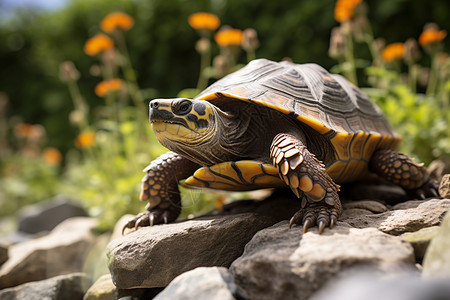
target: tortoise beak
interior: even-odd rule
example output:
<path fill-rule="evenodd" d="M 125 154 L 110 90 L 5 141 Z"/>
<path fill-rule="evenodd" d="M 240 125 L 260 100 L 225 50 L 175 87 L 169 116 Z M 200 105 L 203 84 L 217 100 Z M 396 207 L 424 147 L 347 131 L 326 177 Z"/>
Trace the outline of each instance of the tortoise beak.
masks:
<path fill-rule="evenodd" d="M 170 103 L 171 99 L 156 99 L 149 102 L 149 119 L 150 123 L 158 122 L 173 123 L 182 125 L 188 127 L 187 121 L 182 118 L 176 117 L 172 111 Z"/>

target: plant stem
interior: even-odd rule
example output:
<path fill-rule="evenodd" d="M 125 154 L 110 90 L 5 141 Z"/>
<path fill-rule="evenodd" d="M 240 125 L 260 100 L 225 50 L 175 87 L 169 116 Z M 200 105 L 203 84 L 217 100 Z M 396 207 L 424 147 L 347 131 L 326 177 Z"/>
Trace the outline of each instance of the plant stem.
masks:
<path fill-rule="evenodd" d="M 351 30 L 347 30 L 346 46 L 345 57 L 347 61 L 349 64 L 350 68 L 346 69 L 345 73 L 347 74 L 347 78 L 354 84 L 357 86 L 358 84 L 356 73 L 356 66 L 355 62 L 354 53 L 353 43 L 352 34 Z"/>
<path fill-rule="evenodd" d="M 426 96 L 431 96 L 435 94 L 437 85 L 439 68 L 437 60 L 437 53 L 433 53 L 431 57 L 432 58 L 430 74 L 426 91 Z"/>
<path fill-rule="evenodd" d="M 201 53 L 200 72 L 198 81 L 197 85 L 197 89 L 201 91 L 205 89 L 208 83 L 208 79 L 204 72 L 206 68 L 210 66 L 211 56 L 211 51 L 209 46 L 208 50 Z"/>

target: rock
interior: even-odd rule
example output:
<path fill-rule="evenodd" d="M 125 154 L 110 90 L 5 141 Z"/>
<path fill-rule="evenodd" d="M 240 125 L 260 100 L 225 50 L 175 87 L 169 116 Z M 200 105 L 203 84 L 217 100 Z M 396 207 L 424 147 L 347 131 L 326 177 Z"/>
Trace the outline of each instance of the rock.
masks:
<path fill-rule="evenodd" d="M 355 208 L 368 210 L 374 213 L 380 213 L 385 212 L 389 209 L 384 204 L 377 201 L 371 200 L 360 200 L 358 201 L 344 202 L 343 204 L 343 208 L 346 209 L 355 209 Z"/>
<path fill-rule="evenodd" d="M 109 273 L 98 278 L 96 282 L 89 288 L 83 298 L 83 300 L 114 300 L 118 298 L 117 288 L 115 286 L 112 281 L 111 275 Z"/>
<path fill-rule="evenodd" d="M 119 289 L 166 287 L 176 276 L 200 266 L 222 266 L 227 267 L 238 257 L 242 254 L 245 245 L 253 236 L 256 232 L 275 223 L 274 218 L 248 213 L 229 216 L 223 216 L 205 217 L 177 223 L 141 228 L 121 238 L 111 241 L 107 248 L 109 268 L 114 282 Z"/>
<path fill-rule="evenodd" d="M 117 238 L 121 238 L 123 237 L 122 230 L 124 226 L 128 221 L 130 219 L 131 219 L 135 217 L 136 216 L 131 214 L 127 214 L 123 216 L 116 222 L 113 231 L 110 237 L 110 241 L 111 241 Z"/>
<path fill-rule="evenodd" d="M 448 211 L 441 225 L 440 229 L 438 233 L 431 241 L 427 251 L 424 258 L 423 265 L 423 272 L 422 274 L 424 278 L 445 278 L 450 281 L 450 214 L 450 213 Z"/>
<path fill-rule="evenodd" d="M 95 219 L 83 217 L 69 219 L 60 224 L 46 236 L 11 246 L 9 249 L 9 259 L 0 267 L 0 288 L 12 287 L 27 282 L 46 279 L 54 276 L 78 272 L 82 270 L 86 256 L 95 241 L 95 237 L 91 231 L 96 226 L 97 222 Z"/>
<path fill-rule="evenodd" d="M 440 224 L 447 210 L 450 209 L 450 199 L 430 199 L 432 200 L 420 201 L 408 201 L 408 203 L 404 203 L 394 206 L 393 210 L 390 214 L 378 227 L 383 232 L 395 235 L 399 235 L 405 232 L 414 232 L 426 227 L 436 226 Z M 417 207 L 414 207 L 403 209 L 407 204 L 418 203 Z"/>
<path fill-rule="evenodd" d="M 153 300 L 169 300 L 174 299 L 197 300 L 197 299 L 220 300 L 248 299 L 238 287 L 237 287 L 231 274 L 225 267 L 200 267 L 182 274 L 177 277 L 159 294 Z"/>
<path fill-rule="evenodd" d="M 382 299 L 389 300 L 408 300 L 449 299 L 450 291 L 450 286 L 447 280 L 421 280 L 419 276 L 409 273 L 389 274 L 389 276 L 384 276 L 374 275 L 371 271 L 361 272 L 347 276 L 343 275 L 337 280 L 328 285 L 322 290 L 309 299 L 312 300 L 378 300 Z"/>
<path fill-rule="evenodd" d="M 68 300 L 77 300 L 82 299 L 90 283 L 86 276 L 82 273 L 72 273 L 74 274 L 63 275 L 54 277 L 44 280 L 27 283 L 11 288 L 0 290 L 0 299 L 5 300 L 40 300 L 44 299 L 53 300 L 61 299 Z"/>
<path fill-rule="evenodd" d="M 416 260 L 421 261 L 423 258 L 431 240 L 431 239 L 435 237 L 439 231 L 440 227 L 438 226 L 433 226 L 431 227 L 423 228 L 415 232 L 410 232 L 404 233 L 400 236 L 404 241 L 408 242 L 413 246 Z"/>
<path fill-rule="evenodd" d="M 357 229 L 340 222 L 331 230 L 327 230 L 321 235 L 317 235 L 317 227 L 302 235 L 300 227 L 288 228 L 288 221 L 283 221 L 269 228 L 259 231 L 246 246 L 243 255 L 233 262 L 230 269 L 235 278 L 236 284 L 245 290 L 250 299 L 307 299 L 330 279 L 344 271 L 366 267 L 370 267 L 381 272 L 391 272 L 396 269 L 413 268 L 415 262 L 413 248 L 409 243 L 403 242 L 400 238 L 383 233 L 374 228 Z"/>
<path fill-rule="evenodd" d="M 7 262 L 8 256 L 8 247 L 7 245 L 0 242 L 0 267 L 6 260 Z"/>
<path fill-rule="evenodd" d="M 430 173 L 431 177 L 435 179 L 439 182 L 445 174 L 449 174 L 450 172 L 450 157 L 443 157 L 435 160 L 431 162 L 428 168 L 428 170 Z"/>
<path fill-rule="evenodd" d="M 386 233 L 394 235 L 399 235 L 406 232 L 414 232 L 424 228 L 439 225 L 442 220 L 445 213 L 450 207 L 450 199 L 432 199 L 428 200 L 413 200 L 398 204 L 392 207 L 393 210 L 378 214 L 374 214 L 367 210 L 357 208 L 345 209 L 340 219 L 341 221 L 349 224 L 354 227 L 359 228 L 375 227 Z"/>
<path fill-rule="evenodd" d="M 153 299 L 157 295 L 164 289 L 162 288 L 144 288 L 142 289 L 138 288 L 136 289 L 118 289 L 118 298 L 116 299 L 123 300 L 128 300 L 147 299 Z"/>
<path fill-rule="evenodd" d="M 450 198 L 450 174 L 445 174 L 442 179 L 440 183 L 439 189 L 439 193 L 441 197 L 446 198 Z"/>
<path fill-rule="evenodd" d="M 341 188 L 340 196 L 342 200 L 346 201 L 347 200 L 355 201 L 356 200 L 379 200 L 391 205 L 404 201 L 408 200 L 407 196 L 404 190 L 398 186 L 386 183 L 384 180 L 380 180 L 380 177 L 372 178 L 371 177 L 370 182 L 375 182 L 375 184 L 371 183 L 356 183 L 344 184 Z"/>
<path fill-rule="evenodd" d="M 18 230 L 27 233 L 37 233 L 43 231 L 50 231 L 57 225 L 68 218 L 82 216 L 88 216 L 87 212 L 79 205 L 68 199 L 59 197 L 56 197 L 48 201 L 25 207 L 19 213 L 19 223 Z"/>

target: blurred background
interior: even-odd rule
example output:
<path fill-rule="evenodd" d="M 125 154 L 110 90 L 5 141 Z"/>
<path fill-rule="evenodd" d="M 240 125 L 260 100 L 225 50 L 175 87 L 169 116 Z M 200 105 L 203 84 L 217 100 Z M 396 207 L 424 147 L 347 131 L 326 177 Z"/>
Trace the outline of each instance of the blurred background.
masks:
<path fill-rule="evenodd" d="M 106 229 L 124 212 L 136 213 L 144 207 L 138 200 L 141 171 L 152 159 L 164 151 L 155 141 L 146 118 L 148 101 L 153 98 L 195 94 L 200 89 L 255 57 L 276 60 L 288 59 L 298 63 L 317 63 L 330 70 L 342 73 L 367 91 L 384 110 L 398 131 L 405 136 L 404 151 L 427 163 L 437 158 L 449 155 L 450 144 L 448 132 L 449 108 L 448 56 L 450 44 L 445 37 L 450 27 L 450 2 L 446 0 L 382 0 L 346 1 L 347 17 L 337 16 L 336 0 L 273 1 L 247 0 L 0 0 L 0 173 L 0 217 L 14 214 L 21 206 L 43 200 L 58 194 L 66 194 L 83 203 L 92 215 L 102 217 Z M 381 55 L 386 46 L 393 43 L 404 43 L 410 38 L 417 40 L 431 21 L 439 37 L 428 45 L 416 42 L 412 57 L 406 57 L 407 49 L 402 48 L 401 55 L 392 59 Z M 237 49 L 214 41 L 214 34 L 225 25 L 241 30 L 254 29 L 250 46 Z M 220 20 L 220 27 L 199 28 L 188 22 L 188 17 L 197 12 L 210 12 Z M 105 32 L 101 21 L 114 12 L 124 12 L 132 22 Z M 101 33 L 113 42 L 114 52 L 105 52 L 102 48 L 89 52 L 87 41 Z M 220 59 L 214 60 L 219 55 L 233 55 L 233 63 L 220 70 Z M 185 192 L 196 201 L 185 206 L 202 211 L 203 199 Z M 213 201 L 217 207 L 224 201 L 220 198 Z"/>

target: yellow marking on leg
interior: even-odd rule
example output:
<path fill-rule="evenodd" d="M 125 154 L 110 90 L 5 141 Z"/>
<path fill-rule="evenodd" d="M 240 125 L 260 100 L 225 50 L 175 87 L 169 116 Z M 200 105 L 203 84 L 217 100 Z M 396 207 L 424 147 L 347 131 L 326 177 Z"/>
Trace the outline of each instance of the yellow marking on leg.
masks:
<path fill-rule="evenodd" d="M 321 201 L 324 197 L 325 197 L 326 193 L 325 189 L 319 184 L 314 184 L 313 188 L 308 192 L 306 193 L 308 198 L 309 199 L 315 202 Z"/>
<path fill-rule="evenodd" d="M 305 192 L 309 192 L 313 187 L 313 183 L 311 179 L 308 175 L 305 175 L 300 178 L 299 186 L 301 190 Z"/>

